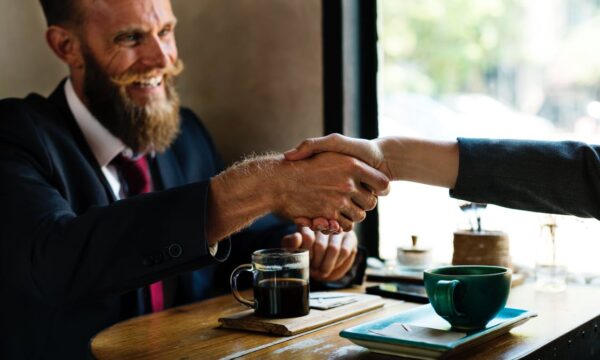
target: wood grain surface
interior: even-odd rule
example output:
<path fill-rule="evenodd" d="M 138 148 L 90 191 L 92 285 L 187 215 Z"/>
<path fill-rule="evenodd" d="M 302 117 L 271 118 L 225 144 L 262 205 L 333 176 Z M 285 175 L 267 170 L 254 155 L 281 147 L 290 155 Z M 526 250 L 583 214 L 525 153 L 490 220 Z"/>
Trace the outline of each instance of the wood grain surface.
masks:
<path fill-rule="evenodd" d="M 386 298 L 384 307 L 327 326 L 290 337 L 282 337 L 246 331 L 219 328 L 218 318 L 244 310 L 231 296 L 223 296 L 214 299 L 132 319 L 115 325 L 99 333 L 91 342 L 91 351 L 97 359 L 300 359 L 391 359 L 392 357 L 372 353 L 339 336 L 339 332 L 346 328 L 394 314 L 420 305 Z M 570 286 L 566 292 L 554 294 L 536 292 L 532 283 L 527 283 L 511 290 L 509 306 L 531 310 L 539 313 L 537 317 L 503 335 L 459 355 L 459 359 L 513 359 L 523 357 L 586 322 L 600 316 L 600 287 Z"/>
<path fill-rule="evenodd" d="M 378 296 L 365 294 L 356 296 L 356 302 L 326 310 L 311 309 L 309 314 L 301 317 L 277 319 L 272 319 L 256 316 L 254 310 L 250 309 L 234 314 L 222 317 L 218 319 L 224 328 L 228 328 L 263 332 L 277 335 L 288 336 L 294 335 L 325 326 L 330 324 L 384 306 L 384 300 Z"/>

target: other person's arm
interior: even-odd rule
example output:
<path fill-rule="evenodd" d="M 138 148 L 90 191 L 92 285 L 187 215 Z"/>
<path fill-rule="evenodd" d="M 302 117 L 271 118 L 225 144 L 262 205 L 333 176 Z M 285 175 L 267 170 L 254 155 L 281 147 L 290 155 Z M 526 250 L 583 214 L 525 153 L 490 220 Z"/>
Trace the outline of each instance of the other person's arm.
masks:
<path fill-rule="evenodd" d="M 600 146 L 572 141 L 555 141 L 472 139 L 460 138 L 456 141 L 445 142 L 399 137 L 384 138 L 372 140 L 354 139 L 335 134 L 325 137 L 305 140 L 298 148 L 285 153 L 288 160 L 297 160 L 322 151 L 337 151 L 357 157 L 386 173 L 393 180 L 406 180 L 451 188 L 450 196 L 475 202 L 489 203 L 511 208 L 531 211 L 573 215 L 600 219 Z M 317 219 L 319 224 L 323 224 L 324 219 Z M 308 223 L 308 218 L 300 220 Z"/>

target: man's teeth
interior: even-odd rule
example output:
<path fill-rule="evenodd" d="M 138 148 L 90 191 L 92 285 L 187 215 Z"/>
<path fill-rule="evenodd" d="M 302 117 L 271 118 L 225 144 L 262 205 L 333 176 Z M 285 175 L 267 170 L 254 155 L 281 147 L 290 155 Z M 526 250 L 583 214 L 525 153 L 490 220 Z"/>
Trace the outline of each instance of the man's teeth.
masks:
<path fill-rule="evenodd" d="M 154 87 L 159 86 L 162 81 L 163 76 L 157 76 L 155 77 L 146 79 L 135 82 L 135 85 L 142 87 Z"/>

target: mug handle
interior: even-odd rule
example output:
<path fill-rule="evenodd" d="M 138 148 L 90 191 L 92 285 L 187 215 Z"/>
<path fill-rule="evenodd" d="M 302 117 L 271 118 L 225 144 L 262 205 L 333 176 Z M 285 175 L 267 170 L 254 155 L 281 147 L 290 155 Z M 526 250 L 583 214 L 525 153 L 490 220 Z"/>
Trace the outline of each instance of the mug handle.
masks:
<path fill-rule="evenodd" d="M 244 271 L 254 272 L 253 264 L 244 264 L 235 268 L 231 275 L 230 280 L 230 284 L 232 291 L 233 295 L 237 301 L 251 308 L 256 308 L 256 302 L 254 299 L 250 300 L 243 297 L 239 292 L 237 288 L 237 279 L 243 270 Z"/>
<path fill-rule="evenodd" d="M 461 282 L 457 280 L 439 280 L 436 285 L 434 296 L 440 315 L 444 317 L 453 316 L 462 316 L 465 315 L 457 310 L 454 301 L 455 291 L 457 287 Z"/>

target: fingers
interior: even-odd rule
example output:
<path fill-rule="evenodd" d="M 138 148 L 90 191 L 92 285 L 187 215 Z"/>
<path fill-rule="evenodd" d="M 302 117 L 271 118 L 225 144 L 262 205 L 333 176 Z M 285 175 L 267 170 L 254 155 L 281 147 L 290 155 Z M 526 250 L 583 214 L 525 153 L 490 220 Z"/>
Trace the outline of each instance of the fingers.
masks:
<path fill-rule="evenodd" d="M 328 276 L 321 279 L 319 280 L 326 281 L 333 281 L 338 280 L 341 278 L 351 269 L 355 259 L 357 251 L 358 250 L 354 249 L 349 257 Z"/>
<path fill-rule="evenodd" d="M 328 231 L 329 229 L 329 220 L 321 217 L 312 220 L 311 226 L 310 226 L 312 230 L 317 231 Z"/>
<path fill-rule="evenodd" d="M 344 231 L 349 232 L 352 228 L 354 223 L 360 223 L 366 218 L 367 212 L 353 202 L 352 203 L 340 209 L 341 217 L 339 221 Z"/>
<path fill-rule="evenodd" d="M 277 199 L 286 199 L 285 203 L 277 203 L 278 212 L 287 217 L 294 219 L 295 223 L 301 226 L 307 226 L 314 230 L 329 233 L 339 232 L 340 228 L 345 231 L 350 231 L 353 227 L 353 223 L 363 221 L 366 216 L 365 210 L 371 210 L 376 206 L 377 200 L 374 196 L 379 193 L 386 194 L 389 188 L 389 180 L 385 174 L 371 167 L 362 161 L 348 156 L 333 152 L 326 152 L 310 159 L 293 164 L 289 162 L 282 168 L 289 172 L 282 178 L 291 178 L 294 186 L 281 186 L 280 190 L 284 196 L 278 196 Z M 340 135 L 335 138 L 332 134 L 327 141 L 336 142 Z M 305 144 L 309 144 L 314 140 L 309 139 Z M 328 220 L 336 220 L 331 225 Z"/>
<path fill-rule="evenodd" d="M 344 143 L 350 139 L 340 134 L 331 134 L 324 137 L 306 139 L 294 149 L 292 149 L 284 153 L 285 159 L 292 161 L 305 159 L 315 154 L 326 151 L 337 152 L 344 152 Z"/>
<path fill-rule="evenodd" d="M 299 248 L 302 244 L 302 237 L 301 233 L 297 232 L 296 233 L 290 234 L 282 238 L 281 245 L 284 248 L 290 248 L 295 249 Z"/>
<path fill-rule="evenodd" d="M 303 217 L 298 217 L 293 220 L 295 224 L 299 227 L 308 227 L 313 228 L 313 220 L 312 222 L 309 218 Z"/>
<path fill-rule="evenodd" d="M 352 196 L 353 202 L 361 208 L 365 210 L 372 210 L 376 207 L 377 203 L 377 198 L 372 192 L 365 189 L 361 187 L 358 189 L 357 193 Z"/>
<path fill-rule="evenodd" d="M 327 277 L 334 269 L 338 259 L 340 252 L 341 245 L 343 234 L 336 234 L 334 235 L 330 235 L 328 244 L 327 249 L 320 266 L 319 267 L 320 272 L 323 277 Z"/>
<path fill-rule="evenodd" d="M 311 268 L 315 270 L 319 270 L 320 268 L 328 248 L 329 242 L 329 236 L 324 234 L 320 232 L 316 232 L 314 237 L 315 241 L 312 247 L 313 253 L 313 257 L 311 261 Z"/>
<path fill-rule="evenodd" d="M 315 154 L 322 152 L 335 152 L 347 155 L 353 157 L 362 161 L 374 168 L 379 168 L 385 161 L 381 146 L 378 141 L 347 137 L 340 134 L 335 133 L 323 137 L 307 139 L 295 148 L 284 153 L 285 158 L 292 161 L 305 159 Z"/>
<path fill-rule="evenodd" d="M 383 196 L 389 194 L 389 178 L 383 173 L 364 163 L 360 163 L 356 164 L 361 168 L 360 177 L 359 179 L 361 183 L 365 184 L 367 188 L 373 191 L 377 195 L 381 195 Z"/>
<path fill-rule="evenodd" d="M 336 220 L 329 220 L 319 217 L 321 218 L 316 218 L 312 220 L 312 223 L 308 226 L 314 231 L 320 231 L 326 234 L 338 233 L 342 231 L 341 227 Z"/>
<path fill-rule="evenodd" d="M 319 280 L 337 280 L 346 274 L 353 264 L 357 249 L 357 240 L 356 235 L 352 232 L 339 234 L 329 236 L 326 252 L 320 264 L 320 266 L 316 267 L 316 262 L 313 262 L 313 266 L 311 266 L 311 276 Z"/>
<path fill-rule="evenodd" d="M 316 238 L 316 233 L 311 230 L 311 229 L 307 227 L 303 227 L 299 229 L 299 231 L 301 235 L 302 241 L 300 248 L 305 249 L 309 251 L 309 261 L 313 262 L 312 261 L 314 256 L 314 249 L 313 249 Z"/>
<path fill-rule="evenodd" d="M 352 220 L 347 216 L 342 213 L 338 220 L 340 227 L 341 225 L 342 230 L 346 232 L 348 231 L 352 231 L 354 224 L 353 220 Z"/>
<path fill-rule="evenodd" d="M 342 231 L 341 228 L 341 227 L 337 221 L 335 220 L 329 220 L 329 230 L 333 232 L 334 233 L 338 233 Z"/>

